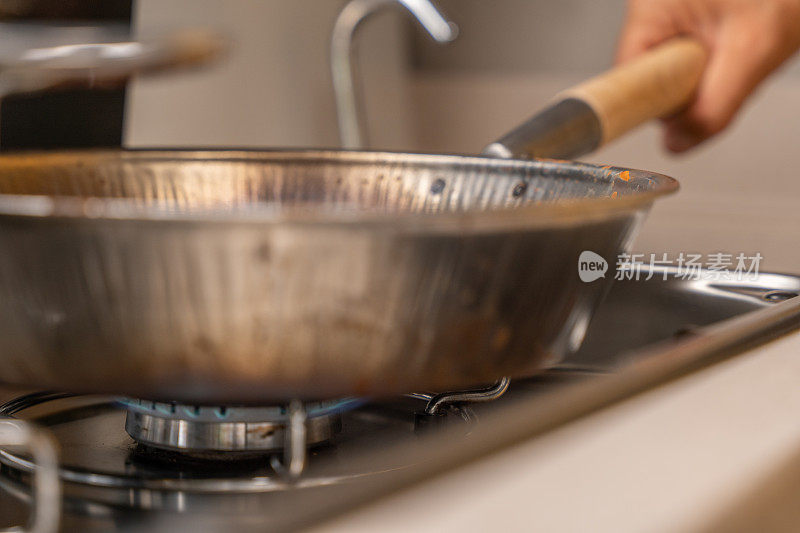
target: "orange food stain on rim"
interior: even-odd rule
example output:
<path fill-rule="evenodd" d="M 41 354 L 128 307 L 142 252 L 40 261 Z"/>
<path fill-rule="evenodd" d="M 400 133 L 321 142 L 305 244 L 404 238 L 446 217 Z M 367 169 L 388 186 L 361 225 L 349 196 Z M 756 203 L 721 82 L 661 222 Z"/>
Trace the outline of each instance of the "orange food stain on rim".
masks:
<path fill-rule="evenodd" d="M 630 179 L 630 175 L 629 171 L 624 171 L 619 173 L 619 178 L 626 182 L 628 182 Z"/>

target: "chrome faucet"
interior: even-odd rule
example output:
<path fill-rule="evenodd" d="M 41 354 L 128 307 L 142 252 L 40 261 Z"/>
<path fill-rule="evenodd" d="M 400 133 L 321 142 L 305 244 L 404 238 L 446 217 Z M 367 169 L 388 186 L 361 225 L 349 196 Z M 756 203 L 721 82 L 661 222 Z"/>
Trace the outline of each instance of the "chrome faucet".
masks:
<path fill-rule="evenodd" d="M 354 56 L 354 40 L 355 34 L 361 23 L 372 15 L 388 7 L 401 6 L 408 10 L 437 42 L 446 43 L 455 39 L 458 34 L 458 28 L 454 23 L 446 19 L 430 0 L 351 0 L 340 12 L 335 23 L 331 39 L 331 65 L 341 145 L 345 148 L 352 149 L 364 148 L 368 142 L 364 116 L 357 88 L 357 77 Z"/>

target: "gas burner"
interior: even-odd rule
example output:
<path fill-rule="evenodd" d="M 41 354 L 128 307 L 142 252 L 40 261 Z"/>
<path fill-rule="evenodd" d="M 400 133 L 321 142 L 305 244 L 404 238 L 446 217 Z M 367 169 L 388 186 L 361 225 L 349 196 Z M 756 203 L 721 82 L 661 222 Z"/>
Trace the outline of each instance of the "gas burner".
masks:
<path fill-rule="evenodd" d="M 176 452 L 199 459 L 236 460 L 285 450 L 291 421 L 289 407 L 210 406 L 190 405 L 125 399 L 120 402 L 127 410 L 125 429 L 132 438 L 139 443 L 158 450 Z M 364 402 L 357 399 L 345 399 L 336 401 L 301 404 L 304 415 L 304 433 L 303 446 L 309 448 L 329 442 L 342 428 L 341 413 L 359 406 Z"/>
<path fill-rule="evenodd" d="M 192 405 L 45 392 L 25 395 L 0 405 L 0 416 L 15 418 L 48 436 L 59 451 L 58 464 L 48 465 L 16 448 L 0 448 L 0 487 L 23 498 L 37 486 L 62 488 L 64 505 L 82 513 L 95 513 L 98 508 L 163 510 L 185 512 L 221 507 L 235 509 L 238 516 L 244 502 L 257 514 L 271 493 L 300 490 L 315 490 L 389 472 L 411 466 L 403 455 L 391 456 L 376 463 L 359 461 L 365 452 L 388 443 L 416 442 L 422 418 L 427 431 L 449 424 L 463 424 L 467 433 L 476 417 L 470 406 L 499 397 L 509 385 L 506 379 L 489 388 L 441 394 L 417 394 L 382 402 L 365 402 L 356 398 L 314 403 L 291 401 L 286 405 L 269 407 Z M 35 480 L 44 472 L 52 482 L 44 486 Z"/>
<path fill-rule="evenodd" d="M 79 396 L 57 393 L 36 393 L 17 398 L 0 406 L 0 415 L 32 423 L 52 437 L 59 451 L 57 472 L 66 502 L 89 501 L 115 506 L 182 511 L 202 509 L 228 495 L 236 502 L 245 494 L 253 495 L 253 509 L 260 509 L 259 496 L 289 490 L 303 490 L 345 483 L 366 476 L 377 475 L 409 466 L 399 460 L 371 466 L 365 470 L 352 469 L 353 461 L 377 442 L 392 442 L 415 438 L 414 412 L 420 400 L 402 399 L 387 403 L 366 403 L 354 399 L 313 403 L 292 402 L 285 407 L 234 407 L 186 406 L 93 396 Z M 1 448 L 0 453 L 0 487 L 19 492 L 28 490 L 39 467 L 31 456 L 13 448 Z M 301 476 L 289 452 L 303 442 Z M 147 433 L 148 423 L 175 429 L 177 433 Z M 209 435 L 216 431 L 228 434 L 201 440 L 188 435 Z M 253 440 L 247 440 L 247 430 L 263 432 Z M 297 438 L 297 428 L 308 428 L 304 439 Z M 271 440 L 262 433 L 273 428 Z"/>

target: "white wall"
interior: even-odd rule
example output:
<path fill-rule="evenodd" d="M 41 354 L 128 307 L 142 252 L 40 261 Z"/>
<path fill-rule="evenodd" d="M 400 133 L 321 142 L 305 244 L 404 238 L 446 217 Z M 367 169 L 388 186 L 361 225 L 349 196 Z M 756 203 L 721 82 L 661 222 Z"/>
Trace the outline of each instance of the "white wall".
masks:
<path fill-rule="evenodd" d="M 153 35 L 177 28 L 202 27 L 217 29 L 232 40 L 231 52 L 222 62 L 212 68 L 188 74 L 165 75 L 137 80 L 132 83 L 127 106 L 125 142 L 129 146 L 165 146 L 334 147 L 338 145 L 335 111 L 329 72 L 328 41 L 335 18 L 344 0 L 137 0 L 134 12 L 134 26 L 140 36 Z M 406 80 L 407 35 L 399 12 L 376 16 L 366 27 L 360 37 L 366 45 L 360 48 L 371 124 L 390 122 L 388 127 L 372 126 L 375 140 L 382 145 L 400 148 L 408 144 L 411 130 Z"/>

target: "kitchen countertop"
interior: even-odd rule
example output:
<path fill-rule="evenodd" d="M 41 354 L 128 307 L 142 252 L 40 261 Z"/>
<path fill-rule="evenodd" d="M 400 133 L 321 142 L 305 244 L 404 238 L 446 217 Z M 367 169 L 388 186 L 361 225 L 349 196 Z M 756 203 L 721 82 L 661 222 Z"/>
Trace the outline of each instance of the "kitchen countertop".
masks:
<path fill-rule="evenodd" d="M 748 530 L 768 522 L 771 530 L 794 530 L 800 515 L 792 495 L 800 489 L 800 455 L 800 386 L 800 332 L 795 331 L 766 345 L 667 384 L 545 435 L 423 483 L 318 527 L 318 531 L 478 531 L 482 530 L 595 531 L 687 531 Z"/>

